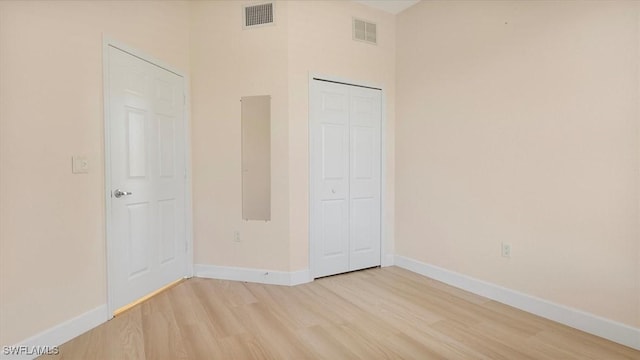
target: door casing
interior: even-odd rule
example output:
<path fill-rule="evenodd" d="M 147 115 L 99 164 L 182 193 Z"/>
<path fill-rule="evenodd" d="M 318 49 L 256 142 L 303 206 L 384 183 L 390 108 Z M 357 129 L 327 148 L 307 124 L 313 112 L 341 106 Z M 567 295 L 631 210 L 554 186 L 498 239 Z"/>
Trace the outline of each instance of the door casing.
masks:
<path fill-rule="evenodd" d="M 311 101 L 311 97 L 314 93 L 312 89 L 314 80 L 322 80 L 341 83 L 348 85 L 373 88 L 381 90 L 381 167 L 380 212 L 381 256 L 380 262 L 382 267 L 385 267 L 394 265 L 393 250 L 393 235 L 387 235 L 388 225 L 386 220 L 387 214 L 387 203 L 386 199 L 387 195 L 387 139 L 386 92 L 383 86 L 376 84 L 333 76 L 319 73 L 309 73 L 308 84 L 308 105 Z M 311 229 L 311 208 L 312 204 L 311 200 L 313 185 L 311 159 L 312 143 L 311 134 L 310 130 L 308 134 L 309 166 L 309 193 L 308 204 L 309 218 L 308 241 L 309 281 L 313 281 L 314 259 Z M 311 121 L 311 112 L 309 105 L 308 114 L 308 122 Z"/>
<path fill-rule="evenodd" d="M 106 267 L 107 281 L 107 301 L 108 319 L 112 318 L 115 310 L 112 299 L 114 288 L 112 270 L 110 265 L 111 261 L 116 255 L 110 240 L 112 224 L 111 213 L 111 194 L 112 190 L 111 177 L 111 151 L 110 116 L 109 77 L 110 73 L 108 52 L 109 46 L 114 47 L 150 63 L 180 76 L 184 78 L 184 87 L 183 91 L 185 98 L 184 114 L 185 124 L 185 170 L 186 174 L 185 181 L 185 234 L 187 245 L 187 277 L 193 277 L 193 226 L 191 178 L 192 174 L 190 150 L 191 146 L 190 132 L 191 134 L 189 79 L 183 72 L 168 65 L 136 49 L 105 36 L 103 40 L 103 91 L 104 131 L 104 152 L 105 214 Z"/>

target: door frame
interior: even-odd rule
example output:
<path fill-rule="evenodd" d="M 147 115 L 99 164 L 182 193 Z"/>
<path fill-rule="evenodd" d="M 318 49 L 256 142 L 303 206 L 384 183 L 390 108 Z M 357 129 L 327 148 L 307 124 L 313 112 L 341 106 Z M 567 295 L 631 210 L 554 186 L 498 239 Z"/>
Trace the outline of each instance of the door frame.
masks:
<path fill-rule="evenodd" d="M 313 87 L 314 80 L 321 80 L 339 83 L 346 85 L 379 89 L 381 92 L 381 160 L 380 211 L 380 230 L 381 242 L 380 261 L 381 267 L 385 267 L 394 265 L 393 252 L 393 247 L 394 243 L 393 234 L 387 236 L 386 232 L 388 228 L 386 217 L 388 212 L 386 199 L 387 193 L 387 183 L 388 179 L 387 170 L 387 118 L 386 114 L 387 106 L 387 99 L 385 87 L 378 84 L 344 78 L 318 73 L 314 73 L 310 72 L 308 80 L 308 107 L 307 111 L 308 119 L 308 146 L 309 180 L 308 189 L 309 193 L 308 202 L 309 221 L 308 232 L 308 246 L 309 278 L 310 282 L 314 280 L 314 261 L 313 246 L 311 242 L 312 206 L 312 194 L 314 182 L 314 175 L 313 167 L 311 163 L 312 153 L 312 136 L 310 127 L 311 119 L 311 98 L 314 94 Z"/>
<path fill-rule="evenodd" d="M 110 266 L 111 260 L 116 256 L 112 244 L 111 193 L 112 189 L 111 178 L 111 140 L 110 125 L 111 121 L 110 112 L 109 80 L 110 76 L 109 59 L 109 47 L 113 47 L 184 78 L 183 88 L 184 104 L 183 114 L 185 125 L 185 137 L 184 141 L 185 151 L 185 234 L 187 245 L 187 265 L 185 277 L 193 277 L 193 229 L 192 194 L 191 133 L 189 78 L 185 73 L 141 51 L 103 35 L 103 50 L 102 54 L 103 66 L 103 92 L 104 158 L 105 212 L 104 216 L 106 253 L 107 307 L 108 319 L 112 319 L 115 309 L 113 303 L 114 284 L 112 270 Z"/>

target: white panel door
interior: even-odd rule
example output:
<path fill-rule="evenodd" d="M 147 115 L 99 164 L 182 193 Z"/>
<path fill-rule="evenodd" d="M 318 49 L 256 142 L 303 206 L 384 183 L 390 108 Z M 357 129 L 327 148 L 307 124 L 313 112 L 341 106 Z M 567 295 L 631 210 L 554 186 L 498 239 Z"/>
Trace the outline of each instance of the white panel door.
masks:
<path fill-rule="evenodd" d="M 380 193 L 381 189 L 381 95 L 379 90 L 352 86 L 350 90 L 350 270 L 359 269 L 381 265 L 381 229 L 380 225 L 381 207 Z"/>
<path fill-rule="evenodd" d="M 110 307 L 113 311 L 187 275 L 185 203 L 185 148 L 184 79 L 180 76 L 109 45 L 108 52 L 109 159 L 111 191 L 110 205 L 109 252 Z"/>
<path fill-rule="evenodd" d="M 313 198 L 310 209 L 312 222 L 311 243 L 314 260 L 313 276 L 317 277 L 349 271 L 349 115 L 349 88 L 327 83 L 322 83 L 317 86 L 317 91 L 310 100 L 310 113 L 313 120 L 310 124 L 311 143 L 312 189 Z"/>
<path fill-rule="evenodd" d="M 312 273 L 315 278 L 380 265 L 380 157 L 381 95 L 379 90 L 314 80 L 312 84 L 310 98 L 310 239 Z"/>

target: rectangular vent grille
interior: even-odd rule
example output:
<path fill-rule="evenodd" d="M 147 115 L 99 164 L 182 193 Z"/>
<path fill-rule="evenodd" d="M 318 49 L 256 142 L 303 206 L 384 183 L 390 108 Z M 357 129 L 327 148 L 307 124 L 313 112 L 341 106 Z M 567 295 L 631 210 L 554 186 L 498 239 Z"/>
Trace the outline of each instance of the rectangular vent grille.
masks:
<path fill-rule="evenodd" d="M 274 22 L 273 3 L 266 3 L 262 4 L 254 5 L 244 7 L 244 28 L 266 25 L 275 23 Z"/>
<path fill-rule="evenodd" d="M 377 32 L 376 25 L 377 24 L 353 18 L 353 39 L 370 43 L 377 44 Z"/>

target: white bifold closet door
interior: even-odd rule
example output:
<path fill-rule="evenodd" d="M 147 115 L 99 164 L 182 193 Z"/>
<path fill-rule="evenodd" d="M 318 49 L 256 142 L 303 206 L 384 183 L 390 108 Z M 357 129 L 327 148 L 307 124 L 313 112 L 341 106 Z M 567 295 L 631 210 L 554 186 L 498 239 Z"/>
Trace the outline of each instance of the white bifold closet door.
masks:
<path fill-rule="evenodd" d="M 310 91 L 310 221 L 311 270 L 314 278 L 381 265 L 381 90 L 320 80 L 312 80 Z"/>

